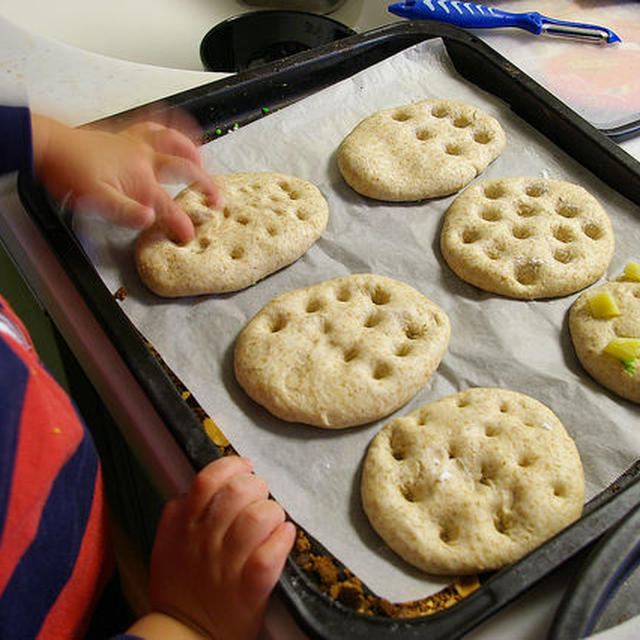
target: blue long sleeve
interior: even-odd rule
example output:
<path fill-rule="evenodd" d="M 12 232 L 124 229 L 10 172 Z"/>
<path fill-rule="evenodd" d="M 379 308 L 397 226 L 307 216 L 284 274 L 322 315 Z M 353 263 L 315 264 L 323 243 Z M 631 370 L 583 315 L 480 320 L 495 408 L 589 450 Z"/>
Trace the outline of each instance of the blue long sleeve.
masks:
<path fill-rule="evenodd" d="M 6 173 L 17 170 L 33 170 L 33 156 L 30 112 L 28 108 L 23 106 L 17 107 L 0 105 L 0 174 Z"/>

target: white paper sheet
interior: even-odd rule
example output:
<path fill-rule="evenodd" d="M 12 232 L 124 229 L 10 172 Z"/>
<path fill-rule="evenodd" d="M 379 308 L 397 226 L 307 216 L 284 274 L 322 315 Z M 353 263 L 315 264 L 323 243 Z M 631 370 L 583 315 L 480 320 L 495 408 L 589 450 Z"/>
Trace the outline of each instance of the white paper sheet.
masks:
<path fill-rule="evenodd" d="M 475 104 L 500 120 L 508 136 L 507 150 L 477 179 L 514 175 L 533 175 L 567 180 L 586 186 L 605 206 L 613 222 L 617 243 L 615 256 L 604 280 L 618 275 L 627 261 L 640 255 L 639 209 L 607 187 L 509 110 L 508 106 L 458 77 L 440 41 L 429 41 L 374 66 L 315 95 L 212 142 L 202 149 L 204 164 L 212 171 L 276 171 L 298 175 L 318 185 L 330 204 L 330 220 L 325 234 L 299 261 L 245 290 L 234 294 L 162 301 L 141 286 L 132 259 L 133 234 L 91 217 L 76 217 L 75 230 L 111 292 L 125 284 L 129 292 L 121 306 L 242 454 L 250 457 L 293 519 L 336 555 L 378 595 L 397 602 L 425 597 L 450 581 L 422 574 L 394 555 L 372 530 L 361 509 L 359 495 L 360 467 L 369 441 L 387 420 L 335 433 L 280 421 L 250 401 L 235 381 L 232 368 L 234 340 L 247 321 L 267 302 L 282 292 L 349 273 L 373 272 L 406 281 L 442 307 L 449 315 L 452 325 L 451 343 L 441 365 L 420 393 L 394 415 L 403 415 L 424 404 L 471 386 L 500 386 L 527 393 L 554 409 L 576 441 L 585 467 L 588 499 L 601 490 L 640 456 L 639 408 L 619 399 L 592 381 L 576 360 L 567 332 L 567 312 L 577 294 L 559 299 L 527 302 L 507 299 L 481 291 L 459 280 L 444 263 L 438 247 L 442 217 L 454 196 L 416 204 L 390 204 L 364 199 L 343 182 L 335 164 L 335 152 L 341 140 L 362 118 L 377 110 L 433 97 L 453 99 Z"/>

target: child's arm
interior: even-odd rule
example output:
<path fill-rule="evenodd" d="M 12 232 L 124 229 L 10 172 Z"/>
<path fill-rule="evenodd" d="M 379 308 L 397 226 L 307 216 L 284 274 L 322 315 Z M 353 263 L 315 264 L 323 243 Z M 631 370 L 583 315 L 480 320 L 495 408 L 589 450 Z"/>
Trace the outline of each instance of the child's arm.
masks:
<path fill-rule="evenodd" d="M 150 595 L 154 612 L 135 623 L 128 632 L 150 640 L 157 638 L 214 638 L 218 640 L 248 640 L 256 637 L 261 627 L 269 596 L 279 577 L 295 537 L 295 526 L 286 521 L 283 509 L 268 497 L 268 487 L 264 480 L 253 474 L 251 463 L 244 458 L 230 456 L 212 463 L 198 474 L 189 493 L 167 504 L 161 518 L 151 560 Z"/>
<path fill-rule="evenodd" d="M 34 166 L 37 175 L 55 199 L 65 200 L 77 208 L 92 210 L 117 224 L 138 228 L 146 227 L 158 217 L 178 242 L 187 242 L 193 238 L 194 230 L 190 218 L 173 201 L 161 186 L 162 181 L 199 182 L 203 191 L 215 206 L 221 205 L 219 192 L 202 166 L 196 146 L 184 132 L 153 122 L 140 122 L 119 133 L 88 129 L 73 129 L 44 116 L 31 114 Z"/>
<path fill-rule="evenodd" d="M 276 584 L 295 538 L 295 527 L 286 521 L 283 509 L 269 497 L 267 483 L 253 474 L 250 461 L 231 455 L 210 464 L 197 475 L 189 493 L 166 504 L 159 525 L 151 561 L 150 594 L 153 612 L 136 622 L 127 633 L 148 639 L 213 638 L 217 640 L 249 640 L 257 635 L 261 626 L 270 593 Z M 32 115 L 33 158 L 36 174 L 56 200 L 70 198 L 75 207 L 85 206 L 118 224 L 142 228 L 159 217 L 179 241 L 188 241 L 195 233 L 190 219 L 171 199 L 160 185 L 160 181 L 178 178 L 186 182 L 197 182 L 214 205 L 221 206 L 219 192 L 201 165 L 197 148 L 187 135 L 157 123 L 139 123 L 118 134 L 88 129 L 71 129 L 44 116 Z"/>

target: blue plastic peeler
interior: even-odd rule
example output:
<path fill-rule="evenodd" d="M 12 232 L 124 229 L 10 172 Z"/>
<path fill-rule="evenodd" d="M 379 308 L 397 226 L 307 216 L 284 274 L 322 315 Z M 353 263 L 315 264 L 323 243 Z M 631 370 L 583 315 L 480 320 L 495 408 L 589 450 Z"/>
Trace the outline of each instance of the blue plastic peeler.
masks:
<path fill-rule="evenodd" d="M 460 1 L 430 0 L 411 0 L 392 4 L 387 8 L 390 12 L 405 18 L 435 20 L 466 28 L 497 28 L 512 27 L 524 29 L 536 35 L 542 35 L 577 39 L 597 43 L 611 44 L 622 40 L 608 28 L 589 24 L 557 20 L 544 16 L 537 12 L 512 13 L 483 5 Z"/>

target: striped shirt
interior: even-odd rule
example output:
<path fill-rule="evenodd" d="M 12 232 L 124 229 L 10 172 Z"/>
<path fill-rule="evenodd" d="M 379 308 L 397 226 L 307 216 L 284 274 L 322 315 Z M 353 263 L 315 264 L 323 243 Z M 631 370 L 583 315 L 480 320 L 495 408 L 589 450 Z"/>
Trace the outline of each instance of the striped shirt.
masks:
<path fill-rule="evenodd" d="M 0 298 L 0 637 L 23 638 L 80 638 L 112 567 L 108 552 L 107 519 L 98 459 L 91 439 L 69 398 L 40 362 L 25 330 L 4 299 Z"/>
<path fill-rule="evenodd" d="M 69 397 L 41 363 L 26 330 L 5 299 L 0 296 L 0 637 L 14 640 L 83 638 L 93 609 L 113 571 L 114 564 L 108 537 L 107 515 L 99 462 L 92 439 Z M 30 170 L 32 165 L 30 114 L 26 107 L 0 107 L 0 173 L 13 170 Z"/>

